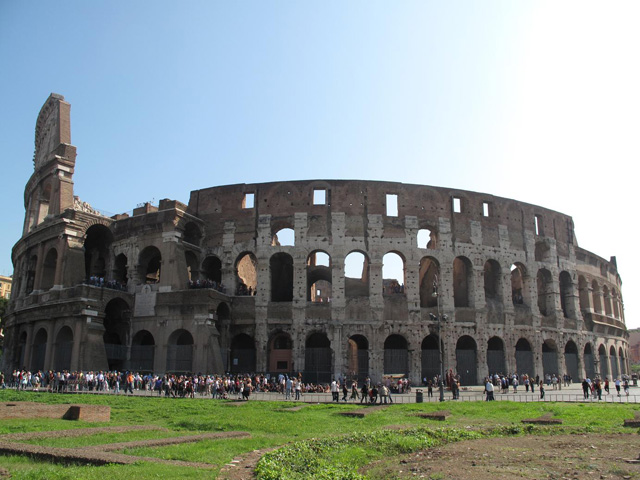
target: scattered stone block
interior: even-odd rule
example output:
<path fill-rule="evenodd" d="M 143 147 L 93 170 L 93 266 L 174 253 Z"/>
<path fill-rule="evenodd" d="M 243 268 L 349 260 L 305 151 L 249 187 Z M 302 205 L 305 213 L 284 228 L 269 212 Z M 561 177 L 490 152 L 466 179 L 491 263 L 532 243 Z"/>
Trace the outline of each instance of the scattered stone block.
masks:
<path fill-rule="evenodd" d="M 524 419 L 520 422 L 527 424 L 550 425 L 558 425 L 563 423 L 562 419 L 556 418 L 552 418 L 552 413 L 549 413 L 537 418 Z"/>
<path fill-rule="evenodd" d="M 634 419 L 625 419 L 624 422 L 624 427 L 639 428 L 640 428 L 640 411 L 636 411 L 634 414 Z"/>
<path fill-rule="evenodd" d="M 414 415 L 419 416 L 417 417 L 433 420 L 440 421 L 444 421 L 451 415 L 450 411 L 446 411 L 425 412 L 421 412 Z"/>

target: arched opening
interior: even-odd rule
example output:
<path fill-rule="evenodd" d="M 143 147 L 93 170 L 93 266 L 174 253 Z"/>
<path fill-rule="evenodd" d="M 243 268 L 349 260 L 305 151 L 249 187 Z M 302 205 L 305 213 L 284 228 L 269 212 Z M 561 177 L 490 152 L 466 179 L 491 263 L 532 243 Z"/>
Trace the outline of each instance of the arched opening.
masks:
<path fill-rule="evenodd" d="M 579 276 L 578 281 L 579 294 L 579 298 L 580 308 L 582 312 L 588 312 L 590 307 L 589 296 L 589 289 L 588 284 L 586 280 L 583 276 Z"/>
<path fill-rule="evenodd" d="M 406 340 L 403 336 L 396 334 L 388 336 L 384 343 L 384 364 L 383 375 L 401 375 L 408 376 L 409 363 L 408 360 L 408 344 Z"/>
<path fill-rule="evenodd" d="M 293 371 L 293 364 L 292 360 L 293 344 L 291 337 L 288 333 L 281 332 L 274 335 L 269 342 L 269 349 L 268 353 L 269 359 L 269 371 L 272 373 L 287 373 Z"/>
<path fill-rule="evenodd" d="M 504 343 L 502 339 L 498 337 L 493 337 L 489 339 L 487 349 L 487 362 L 489 374 L 496 374 L 494 373 L 502 374 L 506 373 L 505 354 Z"/>
<path fill-rule="evenodd" d="M 153 372 L 154 368 L 155 352 L 155 341 L 153 336 L 148 330 L 139 330 L 133 337 L 131 344 L 131 353 L 130 368 L 135 371 L 140 372 Z"/>
<path fill-rule="evenodd" d="M 120 298 L 114 298 L 106 305 L 105 312 L 103 337 L 109 370 L 124 370 L 126 366 L 131 325 L 131 310 L 129 304 L 124 300 Z"/>
<path fill-rule="evenodd" d="M 110 269 L 110 261 L 111 255 L 110 250 L 113 239 L 113 235 L 109 228 L 103 225 L 92 225 L 86 232 L 86 236 L 84 244 L 85 272 L 85 276 L 86 280 L 97 279 L 107 279 L 107 273 Z"/>
<path fill-rule="evenodd" d="M 216 256 L 207 256 L 204 260 L 202 264 L 202 273 L 205 279 L 211 282 L 215 282 L 219 285 L 222 280 L 222 263 L 220 259 Z"/>
<path fill-rule="evenodd" d="M 128 281 L 127 269 L 128 267 L 128 260 L 125 254 L 120 254 L 116 256 L 114 264 L 114 280 L 118 283 L 123 287 L 127 285 Z"/>
<path fill-rule="evenodd" d="M 326 252 L 320 251 L 314 251 L 307 257 L 307 300 L 312 302 L 321 303 L 327 303 L 331 301 L 332 291 L 332 277 L 330 256 Z"/>
<path fill-rule="evenodd" d="M 528 296 L 528 292 L 525 288 L 526 269 L 523 264 L 519 263 L 511 264 L 511 276 L 512 298 L 513 306 L 524 305 L 529 305 L 529 299 L 525 300 L 525 295 Z"/>
<path fill-rule="evenodd" d="M 477 345 L 474 339 L 469 336 L 463 336 L 458 339 L 456 346 L 456 368 L 457 372 L 460 376 L 460 381 L 462 385 L 477 385 Z"/>
<path fill-rule="evenodd" d="M 440 352 L 438 346 L 438 335 L 431 334 L 423 339 L 421 347 L 421 366 L 422 374 L 421 372 L 422 379 L 430 380 L 434 381 L 434 385 L 436 385 L 435 378 L 441 374 L 440 361 Z"/>
<path fill-rule="evenodd" d="M 617 290 L 614 288 L 612 288 L 611 293 L 613 309 L 613 314 L 614 318 L 618 319 L 620 318 L 619 309 L 619 302 Z"/>
<path fill-rule="evenodd" d="M 565 271 L 561 271 L 559 278 L 561 307 L 565 318 L 575 319 L 576 318 L 573 306 L 574 305 L 573 301 L 574 291 L 571 275 Z"/>
<path fill-rule="evenodd" d="M 293 229 L 289 228 L 284 228 L 279 230 L 273 235 L 272 240 L 272 246 L 295 246 L 295 233 Z"/>
<path fill-rule="evenodd" d="M 26 278 L 26 294 L 30 294 L 34 290 L 35 286 L 35 277 L 38 258 L 36 255 L 32 255 L 29 260 L 28 264 Z"/>
<path fill-rule="evenodd" d="M 593 308 L 595 313 L 602 314 L 601 291 L 598 283 L 595 279 L 592 282 L 592 298 Z"/>
<path fill-rule="evenodd" d="M 332 352 L 329 339 L 326 334 L 317 332 L 310 335 L 307 339 L 305 345 L 305 360 L 304 381 L 308 383 L 327 383 L 331 381 L 332 371 Z"/>
<path fill-rule="evenodd" d="M 601 344 L 598 350 L 600 377 L 607 378 L 611 379 L 610 375 L 608 357 L 607 352 L 605 346 Z"/>
<path fill-rule="evenodd" d="M 353 335 L 348 339 L 347 354 L 348 375 L 351 379 L 355 380 L 360 384 L 364 383 L 364 382 L 369 375 L 369 344 L 367 338 L 361 335 Z"/>
<path fill-rule="evenodd" d="M 46 351 L 48 335 L 46 329 L 42 328 L 41 327 L 35 335 L 32 347 L 31 362 L 31 366 L 30 364 L 31 371 L 37 371 L 44 370 L 45 364 Z"/>
<path fill-rule="evenodd" d="M 558 352 L 556 343 L 552 340 L 548 339 L 544 341 L 542 346 L 543 366 L 543 371 L 544 375 L 551 375 L 556 374 L 556 376 L 560 375 L 560 372 L 558 372 Z"/>
<path fill-rule="evenodd" d="M 502 294 L 501 269 L 500 265 L 497 261 L 490 259 L 484 263 L 484 283 L 485 299 L 487 302 L 502 303 Z"/>
<path fill-rule="evenodd" d="M 618 357 L 620 365 L 620 371 L 621 375 L 624 374 L 628 374 L 627 370 L 626 359 L 624 355 L 624 351 L 623 351 L 622 347 L 620 347 L 618 353 Z"/>
<path fill-rule="evenodd" d="M 231 373 L 244 373 L 246 374 L 255 372 L 256 368 L 256 351 L 255 342 L 253 338 L 247 334 L 242 333 L 234 336 L 231 342 L 230 357 L 230 368 Z"/>
<path fill-rule="evenodd" d="M 604 312 L 606 316 L 610 317 L 612 313 L 611 304 L 611 300 L 609 292 L 609 289 L 605 284 L 602 289 L 603 295 Z"/>
<path fill-rule="evenodd" d="M 184 243 L 185 242 L 199 247 L 201 242 L 202 237 L 202 233 L 200 229 L 196 224 L 192 222 L 188 222 L 185 227 L 183 238 Z"/>
<path fill-rule="evenodd" d="M 69 371 L 71 368 L 71 360 L 73 349 L 73 333 L 70 327 L 65 326 L 61 328 L 56 336 L 55 342 L 54 359 L 53 366 L 54 364 L 54 370 L 59 372 L 64 371 Z"/>
<path fill-rule="evenodd" d="M 578 349 L 575 343 L 570 340 L 565 346 L 564 354 L 565 358 L 566 372 L 571 378 L 574 382 L 579 379 L 578 359 Z M 563 371 L 559 373 L 562 375 Z"/>
<path fill-rule="evenodd" d="M 591 379 L 595 378 L 595 372 L 596 372 L 594 355 L 593 355 L 591 343 L 587 343 L 584 348 L 583 358 L 584 358 L 585 373 L 587 377 Z"/>
<path fill-rule="evenodd" d="M 417 247 L 425 249 L 436 249 L 437 247 L 436 235 L 435 232 L 429 229 L 425 228 L 418 230 L 417 237 Z"/>
<path fill-rule="evenodd" d="M 194 282 L 199 281 L 199 272 L 198 265 L 199 263 L 197 257 L 194 252 L 190 251 L 185 251 L 185 260 L 187 267 L 187 273 L 188 279 L 190 286 Z"/>
<path fill-rule="evenodd" d="M 369 297 L 369 259 L 363 252 L 355 251 L 348 254 L 345 258 L 345 297 Z"/>
<path fill-rule="evenodd" d="M 420 264 L 419 274 L 420 284 L 420 306 L 423 308 L 429 308 L 436 307 L 438 299 L 434 296 L 436 280 L 439 275 L 440 269 L 438 261 L 432 257 L 422 257 Z"/>
<path fill-rule="evenodd" d="M 382 268 L 383 282 L 383 295 L 404 295 L 405 271 L 405 265 L 404 258 L 396 252 L 388 252 L 383 257 L 383 264 Z"/>
<path fill-rule="evenodd" d="M 160 282 L 161 272 L 161 264 L 162 258 L 159 249 L 153 246 L 149 246 L 142 250 L 139 257 L 138 274 L 143 284 L 154 284 Z"/>
<path fill-rule="evenodd" d="M 619 367 L 618 364 L 618 359 L 616 355 L 616 351 L 614 346 L 611 346 L 609 350 L 609 357 L 611 365 L 611 371 L 613 380 L 614 379 L 619 377 L 620 373 Z"/>
<path fill-rule="evenodd" d="M 538 305 L 539 311 L 542 316 L 548 316 L 553 314 L 554 308 L 554 300 L 552 276 L 548 269 L 539 269 L 537 276 L 537 283 Z"/>
<path fill-rule="evenodd" d="M 194 342 L 193 337 L 190 332 L 184 329 L 179 329 L 172 332 L 168 339 L 167 346 L 166 370 L 168 373 L 183 374 L 187 374 L 192 372 L 192 363 Z"/>
<path fill-rule="evenodd" d="M 515 347 L 516 367 L 517 372 L 521 374 L 527 374 L 531 377 L 535 377 L 534 357 L 531 345 L 529 341 L 521 337 L 517 342 Z"/>
<path fill-rule="evenodd" d="M 273 255 L 270 259 L 271 291 L 271 302 L 291 302 L 293 299 L 293 258 L 289 254 L 280 252 Z"/>
<path fill-rule="evenodd" d="M 236 263 L 236 295 L 255 295 L 257 286 L 257 260 L 254 254 L 249 252 L 245 252 L 240 255 Z"/>
<path fill-rule="evenodd" d="M 58 255 L 56 249 L 52 247 L 48 252 L 45 258 L 42 269 L 41 290 L 49 290 L 54 286 L 56 270 Z"/>
<path fill-rule="evenodd" d="M 457 308 L 463 308 L 472 306 L 470 301 L 472 280 L 471 276 L 472 272 L 472 266 L 470 260 L 465 257 L 457 257 L 454 259 L 453 272 L 454 306 Z"/>

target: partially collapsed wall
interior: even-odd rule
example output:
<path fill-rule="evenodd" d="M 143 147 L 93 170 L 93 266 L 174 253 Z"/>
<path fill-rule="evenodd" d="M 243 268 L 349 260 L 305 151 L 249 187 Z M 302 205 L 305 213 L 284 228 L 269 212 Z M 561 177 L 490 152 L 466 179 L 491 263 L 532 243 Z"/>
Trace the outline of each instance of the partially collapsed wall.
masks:
<path fill-rule="evenodd" d="M 70 145 L 69 106 L 60 95 L 51 94 L 37 119 L 35 170 L 25 189 L 25 228 L 13 251 L 15 285 L 6 324 L 4 368 L 91 370 L 129 369 L 160 372 L 237 372 L 302 373 L 308 382 L 324 382 L 335 376 L 378 380 L 384 375 L 405 375 L 416 383 L 440 372 L 438 340 L 441 336 L 445 366 L 461 375 L 463 384 L 478 383 L 488 373 L 570 374 L 574 378 L 597 375 L 613 377 L 629 371 L 627 334 L 619 277 L 614 257 L 609 262 L 577 246 L 570 216 L 534 205 L 481 193 L 429 186 L 357 180 L 319 180 L 221 186 L 191 192 L 188 204 L 166 199 L 134 209 L 133 215 L 104 216 L 72 195 L 76 148 Z"/>

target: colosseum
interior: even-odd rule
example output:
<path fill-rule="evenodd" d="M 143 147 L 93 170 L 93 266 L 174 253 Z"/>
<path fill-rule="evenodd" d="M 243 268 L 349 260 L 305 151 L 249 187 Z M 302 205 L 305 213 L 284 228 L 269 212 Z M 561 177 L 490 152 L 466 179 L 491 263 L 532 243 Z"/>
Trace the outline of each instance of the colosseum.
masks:
<path fill-rule="evenodd" d="M 542 207 L 492 195 L 448 188 L 364 180 L 314 180 L 220 186 L 192 191 L 187 204 L 168 199 L 136 207 L 131 213 L 107 217 L 73 195 L 73 178 L 77 152 L 70 139 L 70 106 L 61 95 L 52 94 L 41 109 L 36 122 L 34 172 L 24 189 L 25 217 L 23 233 L 12 251 L 15 284 L 5 324 L 4 370 L 23 367 L 33 370 L 130 370 L 164 372 L 235 372 L 302 373 L 307 381 L 326 381 L 335 376 L 378 380 L 385 375 L 402 375 L 417 383 L 440 372 L 440 345 L 446 369 L 459 373 L 463 384 L 476 384 L 489 372 L 553 374 L 617 376 L 629 372 L 627 332 L 615 256 L 608 261 L 577 246 L 572 217 Z M 401 267 L 395 278 L 387 274 L 386 266 L 394 259 Z"/>

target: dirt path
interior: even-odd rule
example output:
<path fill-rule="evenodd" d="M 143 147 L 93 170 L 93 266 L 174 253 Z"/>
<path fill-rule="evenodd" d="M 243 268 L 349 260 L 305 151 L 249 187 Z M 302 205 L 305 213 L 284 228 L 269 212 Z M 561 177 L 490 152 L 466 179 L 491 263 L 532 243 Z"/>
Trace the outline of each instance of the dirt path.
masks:
<path fill-rule="evenodd" d="M 373 479 L 394 479 L 417 478 L 448 480 L 487 480 L 511 480 L 515 478 L 542 480 L 623 479 L 640 479 L 640 463 L 629 463 L 628 460 L 637 460 L 640 454 L 640 437 L 637 433 L 612 435 L 579 435 L 535 436 L 496 438 L 460 442 L 437 448 L 374 463 L 361 470 Z"/>

